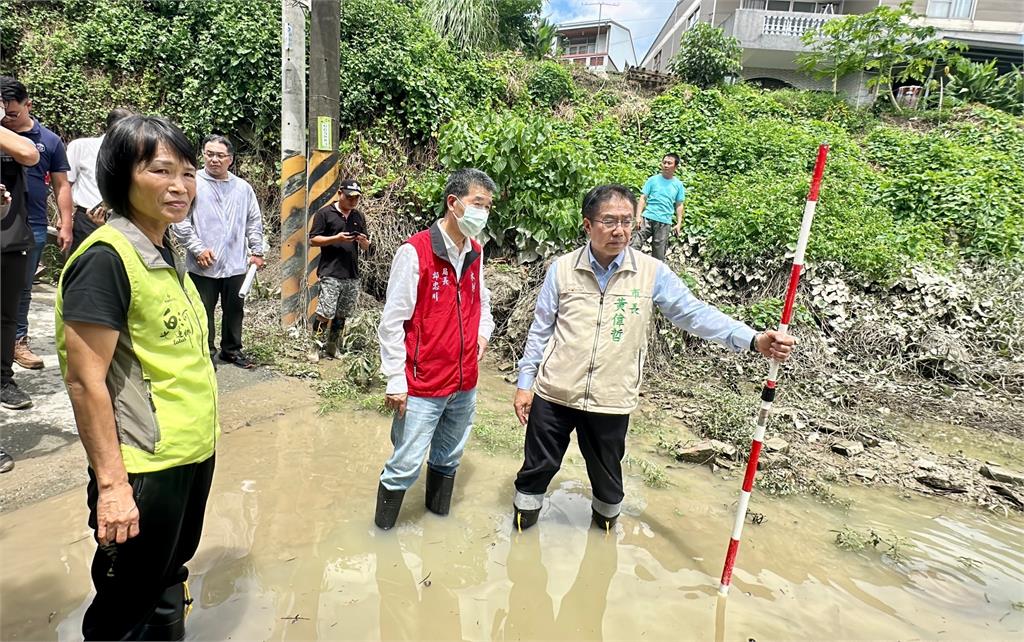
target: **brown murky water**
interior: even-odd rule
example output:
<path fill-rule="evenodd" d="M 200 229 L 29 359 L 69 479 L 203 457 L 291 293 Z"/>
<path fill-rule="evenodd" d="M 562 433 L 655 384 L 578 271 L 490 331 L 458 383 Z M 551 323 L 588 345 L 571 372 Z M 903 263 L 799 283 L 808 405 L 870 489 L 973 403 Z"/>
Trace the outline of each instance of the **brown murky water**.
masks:
<path fill-rule="evenodd" d="M 855 504 L 848 512 L 806 499 L 771 499 L 755 493 L 751 509 L 767 515 L 764 524 L 747 526 L 724 622 L 716 632 L 716 593 L 738 482 L 724 482 L 703 469 L 671 469 L 672 488 L 652 491 L 630 476 L 624 515 L 610 536 L 592 529 L 584 467 L 568 465 L 556 480 L 538 528 L 514 536 L 509 513 L 516 459 L 470 450 L 460 470 L 452 513 L 447 519 L 424 513 L 422 481 L 409 493 L 396 531 L 381 534 L 371 525 L 377 476 L 388 451 L 388 420 L 364 411 L 320 417 L 306 407 L 227 435 L 222 441 L 202 546 L 190 566 L 195 607 L 188 621 L 188 639 L 227 640 L 395 639 L 400 640 L 561 640 L 758 639 L 1022 639 L 1024 612 L 1011 604 L 1024 601 L 1024 521 L 919 497 L 904 499 L 881 489 L 841 489 Z M 79 490 L 0 517 L 2 639 L 80 639 L 81 616 L 90 598 L 88 566 L 94 546 L 85 523 L 84 491 Z M 909 537 L 916 544 L 905 563 L 896 564 L 872 554 L 838 550 L 829 531 L 846 525 Z"/>

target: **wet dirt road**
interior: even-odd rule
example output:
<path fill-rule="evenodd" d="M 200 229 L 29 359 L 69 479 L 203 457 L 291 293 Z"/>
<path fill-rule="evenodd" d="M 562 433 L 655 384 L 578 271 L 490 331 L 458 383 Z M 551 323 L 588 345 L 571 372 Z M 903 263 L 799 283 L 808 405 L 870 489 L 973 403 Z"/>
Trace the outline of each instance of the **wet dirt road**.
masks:
<path fill-rule="evenodd" d="M 671 487 L 655 491 L 629 475 L 624 515 L 611 535 L 592 529 L 585 470 L 574 445 L 570 450 L 571 462 L 556 479 L 538 526 L 519 536 L 511 531 L 511 483 L 519 463 L 514 457 L 471 447 L 459 472 L 451 516 L 442 519 L 424 511 L 422 479 L 408 493 L 396 530 L 381 534 L 372 525 L 377 476 L 389 450 L 389 420 L 370 411 L 353 410 L 320 417 L 303 382 L 284 380 L 255 387 L 250 397 L 262 408 L 299 404 L 283 414 L 265 413 L 222 439 L 202 546 L 190 566 L 195 607 L 188 621 L 188 639 L 219 640 L 403 639 L 408 640 L 598 640 L 771 639 L 1021 639 L 1024 613 L 1011 603 L 1024 601 L 1024 521 L 925 498 L 904 499 L 883 489 L 840 489 L 855 502 L 849 511 L 801 498 L 773 499 L 755 493 L 750 509 L 767 515 L 764 524 L 746 526 L 723 629 L 715 631 L 716 590 L 738 483 L 721 481 L 704 468 L 670 468 Z M 0 639 L 79 639 L 82 614 L 90 598 L 88 564 L 95 546 L 86 525 L 84 490 L 79 489 L 0 516 Z M 833 534 L 846 523 L 908 538 L 916 544 L 902 564 L 880 559 L 877 553 L 838 550 Z M 506 412 L 512 389 L 493 376 L 483 388 L 492 411 Z"/>

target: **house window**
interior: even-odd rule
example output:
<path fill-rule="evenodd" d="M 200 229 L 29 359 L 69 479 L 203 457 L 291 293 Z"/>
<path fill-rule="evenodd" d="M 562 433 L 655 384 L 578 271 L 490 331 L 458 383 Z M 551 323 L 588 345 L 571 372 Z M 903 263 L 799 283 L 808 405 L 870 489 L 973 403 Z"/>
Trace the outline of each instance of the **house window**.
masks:
<path fill-rule="evenodd" d="M 586 59 L 581 57 L 582 58 L 576 58 L 572 61 L 578 66 L 584 66 L 586 62 Z"/>
<path fill-rule="evenodd" d="M 700 6 L 699 4 L 687 18 L 686 23 L 684 30 L 688 30 L 695 26 L 699 20 Z"/>
<path fill-rule="evenodd" d="M 604 65 L 604 56 L 595 56 L 590 58 L 590 66 L 595 67 L 600 67 Z"/>
<path fill-rule="evenodd" d="M 593 37 L 562 37 L 562 46 L 566 54 L 571 55 L 582 55 L 597 52 L 597 40 Z"/>
<path fill-rule="evenodd" d="M 744 9 L 792 12 L 821 13 L 835 13 L 837 2 L 833 1 L 785 0 L 743 0 L 742 7 Z M 944 1 L 959 1 L 957 0 L 941 0 Z"/>
<path fill-rule="evenodd" d="M 926 11 L 927 17 L 955 19 L 969 19 L 972 17 L 974 0 L 929 0 Z"/>

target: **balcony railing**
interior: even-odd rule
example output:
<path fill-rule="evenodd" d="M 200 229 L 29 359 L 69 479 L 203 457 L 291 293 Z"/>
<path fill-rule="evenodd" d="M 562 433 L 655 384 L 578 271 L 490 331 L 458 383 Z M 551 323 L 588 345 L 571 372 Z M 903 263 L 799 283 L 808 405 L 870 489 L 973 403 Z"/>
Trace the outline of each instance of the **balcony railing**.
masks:
<path fill-rule="evenodd" d="M 841 16 L 834 15 L 748 9 L 738 9 L 722 23 L 723 30 L 728 34 L 737 37 L 744 48 L 798 52 L 806 49 L 799 39 L 805 33 L 817 30 L 827 21 Z"/>
<path fill-rule="evenodd" d="M 806 32 L 817 30 L 830 18 L 813 14 L 789 14 L 780 12 L 766 13 L 763 21 L 762 34 L 769 35 L 800 37 Z"/>

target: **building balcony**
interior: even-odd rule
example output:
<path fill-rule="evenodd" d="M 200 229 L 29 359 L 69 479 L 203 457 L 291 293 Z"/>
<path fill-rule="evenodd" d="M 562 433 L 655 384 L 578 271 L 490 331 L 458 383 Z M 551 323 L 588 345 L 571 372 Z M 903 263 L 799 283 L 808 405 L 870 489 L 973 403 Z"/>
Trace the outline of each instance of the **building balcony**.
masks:
<path fill-rule="evenodd" d="M 751 49 L 771 51 L 800 52 L 808 50 L 801 41 L 801 36 L 807 32 L 817 30 L 827 21 L 841 16 L 825 14 L 745 9 L 738 9 L 721 25 L 726 34 L 736 37 L 744 49 Z"/>
<path fill-rule="evenodd" d="M 607 52 L 596 52 L 594 53 L 570 54 L 563 54 L 561 58 L 570 61 L 574 64 L 591 68 L 604 68 L 607 62 L 608 58 Z"/>

